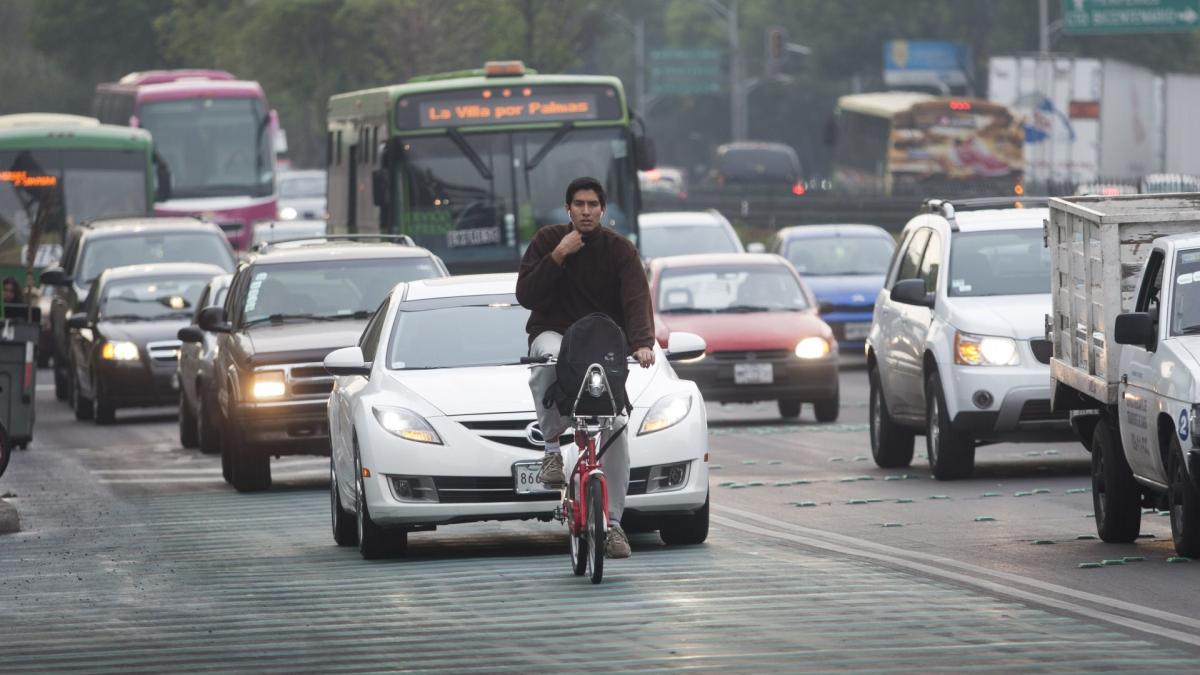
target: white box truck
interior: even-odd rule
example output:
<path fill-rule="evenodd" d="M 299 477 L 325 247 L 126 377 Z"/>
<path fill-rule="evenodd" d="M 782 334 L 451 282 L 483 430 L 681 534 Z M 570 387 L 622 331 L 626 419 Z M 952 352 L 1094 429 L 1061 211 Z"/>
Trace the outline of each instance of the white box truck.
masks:
<path fill-rule="evenodd" d="M 1097 531 L 1105 542 L 1132 542 L 1138 535 L 1143 506 L 1169 510 L 1175 548 L 1181 556 L 1200 557 L 1200 227 L 1200 193 L 1052 198 L 1044 235 L 1051 254 L 1052 314 L 1047 317 L 1047 337 L 1053 342 L 1051 396 L 1053 410 L 1070 410 L 1072 426 L 1091 455 L 1093 498 Z"/>

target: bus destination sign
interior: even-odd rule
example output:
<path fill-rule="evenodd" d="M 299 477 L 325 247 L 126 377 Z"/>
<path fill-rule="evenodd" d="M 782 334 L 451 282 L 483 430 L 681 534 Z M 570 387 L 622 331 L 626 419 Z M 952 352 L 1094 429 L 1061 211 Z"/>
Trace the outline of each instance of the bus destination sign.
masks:
<path fill-rule="evenodd" d="M 579 92 L 568 94 L 517 96 L 478 96 L 460 99 L 423 101 L 419 104 L 420 124 L 421 128 L 566 121 L 571 120 L 593 120 L 598 118 L 596 94 Z"/>

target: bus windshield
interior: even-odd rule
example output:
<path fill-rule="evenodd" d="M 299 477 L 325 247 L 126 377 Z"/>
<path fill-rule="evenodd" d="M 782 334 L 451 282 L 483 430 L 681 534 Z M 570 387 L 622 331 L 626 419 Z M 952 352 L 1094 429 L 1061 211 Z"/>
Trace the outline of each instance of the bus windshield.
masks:
<path fill-rule="evenodd" d="M 157 150 L 171 169 L 172 198 L 186 198 L 245 195 L 260 197 L 272 194 L 274 183 L 274 161 L 270 155 L 269 118 L 261 101 L 253 98 L 190 98 L 143 103 L 138 112 L 140 126 L 152 132 Z"/>
<path fill-rule="evenodd" d="M 450 264 L 478 259 L 497 260 L 497 248 L 511 248 L 514 265 L 539 226 L 566 222 L 564 190 L 569 181 L 578 176 L 594 176 L 606 186 L 608 202 L 603 224 L 625 235 L 630 232 L 628 217 L 633 211 L 635 173 L 629 158 L 626 131 L 618 128 L 575 128 L 567 126 L 556 129 L 463 134 L 453 131 L 446 135 L 407 138 L 402 144 L 400 173 L 408 183 L 400 191 L 409 195 L 405 229 L 422 245 L 438 253 Z"/>

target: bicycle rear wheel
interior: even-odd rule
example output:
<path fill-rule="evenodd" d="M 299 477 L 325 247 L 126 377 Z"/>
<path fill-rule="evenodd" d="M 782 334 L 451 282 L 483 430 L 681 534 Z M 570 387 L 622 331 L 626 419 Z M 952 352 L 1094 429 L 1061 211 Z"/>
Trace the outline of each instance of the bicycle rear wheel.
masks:
<path fill-rule="evenodd" d="M 605 550 L 606 529 L 605 524 L 605 508 L 601 482 L 594 478 L 587 482 L 586 511 L 587 571 L 592 583 L 598 584 L 602 581 Z"/>

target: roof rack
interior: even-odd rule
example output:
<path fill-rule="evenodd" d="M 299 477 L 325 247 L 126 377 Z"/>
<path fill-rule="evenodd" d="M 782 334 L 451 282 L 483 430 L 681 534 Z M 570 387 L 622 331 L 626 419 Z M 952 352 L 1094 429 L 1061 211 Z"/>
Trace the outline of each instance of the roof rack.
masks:
<path fill-rule="evenodd" d="M 416 246 L 415 242 L 409 235 L 403 234 L 396 235 L 390 234 L 336 234 L 304 237 L 271 241 L 265 241 L 255 244 L 251 250 L 258 253 L 266 252 L 275 247 L 282 245 L 286 248 L 298 247 L 308 245 L 319 245 L 336 242 L 347 241 L 372 241 L 407 246 Z"/>
<path fill-rule="evenodd" d="M 132 213 L 127 215 L 108 215 L 95 217 L 84 221 L 80 223 L 80 227 L 89 228 L 109 221 L 132 220 L 130 219 L 145 220 L 168 219 L 178 220 L 179 219 L 189 219 L 198 222 L 205 222 L 195 216 L 189 215 L 179 215 L 161 216 L 156 214 L 136 213 Z"/>
<path fill-rule="evenodd" d="M 957 231 L 956 213 L 960 211 L 967 211 L 991 209 L 1015 209 L 1044 207 L 1048 205 L 1048 197 L 1038 197 L 1017 196 L 1010 196 L 969 198 L 954 200 L 935 198 L 928 198 L 922 203 L 921 212 L 939 215 L 947 220 L 950 225 L 952 231 Z"/>

